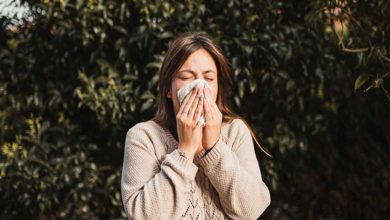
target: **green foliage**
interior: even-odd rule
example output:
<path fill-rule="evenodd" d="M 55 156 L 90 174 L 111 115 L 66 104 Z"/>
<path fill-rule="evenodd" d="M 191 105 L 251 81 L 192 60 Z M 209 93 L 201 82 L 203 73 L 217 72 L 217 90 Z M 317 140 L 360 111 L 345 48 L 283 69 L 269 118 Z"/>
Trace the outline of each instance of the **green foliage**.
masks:
<path fill-rule="evenodd" d="M 263 216 L 268 219 L 382 219 L 388 214 L 390 201 L 385 192 L 389 186 L 389 162 L 390 130 L 389 61 L 390 5 L 387 0 L 365 1 L 261 1 L 212 1 L 190 0 L 183 1 L 91 0 L 24 0 L 30 7 L 29 19 L 16 24 L 10 18 L 0 17 L 0 219 L 39 218 L 108 219 L 125 218 L 120 197 L 120 179 L 125 133 L 135 123 L 150 119 L 156 109 L 158 71 L 170 41 L 179 33 L 186 31 L 207 31 L 221 47 L 232 66 L 233 86 L 229 97 L 232 107 L 247 119 L 272 155 L 272 159 L 259 155 L 263 176 L 272 191 L 272 204 Z"/>

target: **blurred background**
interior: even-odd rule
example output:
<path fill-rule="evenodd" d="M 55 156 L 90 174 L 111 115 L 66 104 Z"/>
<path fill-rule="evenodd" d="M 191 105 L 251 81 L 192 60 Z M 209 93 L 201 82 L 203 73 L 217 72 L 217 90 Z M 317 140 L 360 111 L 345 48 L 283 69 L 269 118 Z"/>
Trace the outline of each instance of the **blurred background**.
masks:
<path fill-rule="evenodd" d="M 191 0 L 175 1 L 142 0 L 2 0 L 0 6 L 0 219 L 125 219 L 120 194 L 120 178 L 126 131 L 138 122 L 149 120 L 156 112 L 158 71 L 169 44 L 180 33 L 187 31 L 206 31 L 221 48 L 231 64 L 233 84 L 229 91 L 229 101 L 234 111 L 245 118 L 251 124 L 271 158 L 257 151 L 263 177 L 271 192 L 272 204 L 263 215 L 263 219 L 384 219 L 389 216 L 390 104 L 390 2 L 386 0 L 311 0 L 293 1 L 271 0 L 219 0 L 213 1 Z"/>

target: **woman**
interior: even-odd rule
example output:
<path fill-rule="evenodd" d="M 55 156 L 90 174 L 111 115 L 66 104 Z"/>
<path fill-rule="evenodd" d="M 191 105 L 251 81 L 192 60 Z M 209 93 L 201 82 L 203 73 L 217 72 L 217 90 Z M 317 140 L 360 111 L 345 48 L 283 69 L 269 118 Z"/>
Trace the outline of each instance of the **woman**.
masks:
<path fill-rule="evenodd" d="M 127 216 L 132 219 L 257 219 L 270 203 L 270 192 L 262 180 L 259 166 L 255 154 L 252 138 L 253 133 L 244 120 L 231 112 L 226 105 L 226 85 L 230 82 L 228 65 L 226 60 L 220 51 L 204 33 L 186 33 L 179 36 L 171 45 L 165 57 L 160 71 L 159 82 L 159 103 L 157 112 L 154 118 L 148 121 L 139 123 L 129 129 L 126 137 L 124 159 L 121 184 L 122 199 Z M 177 90 L 197 79 L 204 79 L 211 89 L 197 87 L 187 94 L 181 105 L 177 96 Z M 197 122 L 202 115 L 205 120 L 205 126 L 198 126 Z"/>

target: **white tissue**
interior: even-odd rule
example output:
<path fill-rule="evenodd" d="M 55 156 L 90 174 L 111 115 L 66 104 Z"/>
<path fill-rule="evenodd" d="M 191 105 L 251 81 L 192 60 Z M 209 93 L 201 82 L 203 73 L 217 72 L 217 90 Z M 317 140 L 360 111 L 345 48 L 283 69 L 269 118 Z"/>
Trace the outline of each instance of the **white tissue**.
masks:
<path fill-rule="evenodd" d="M 203 88 L 204 87 L 211 90 L 211 88 L 205 80 L 201 79 L 196 79 L 190 83 L 180 88 L 177 93 L 177 96 L 181 105 L 183 101 L 187 94 L 193 89 L 197 87 Z M 197 125 L 202 127 L 205 126 L 205 122 L 206 124 L 203 114 L 203 107 L 202 109 L 201 116 L 199 120 L 198 121 Z M 205 94 L 201 94 L 201 97 L 204 98 Z"/>

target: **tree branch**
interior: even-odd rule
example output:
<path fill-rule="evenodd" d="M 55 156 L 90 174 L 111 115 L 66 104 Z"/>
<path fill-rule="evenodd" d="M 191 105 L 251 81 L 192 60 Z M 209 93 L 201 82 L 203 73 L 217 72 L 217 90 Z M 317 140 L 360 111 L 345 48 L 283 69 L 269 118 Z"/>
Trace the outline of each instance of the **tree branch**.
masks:
<path fill-rule="evenodd" d="M 390 58 L 385 56 L 380 50 L 379 52 L 379 56 L 383 59 L 388 62 L 390 62 Z"/>

